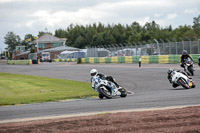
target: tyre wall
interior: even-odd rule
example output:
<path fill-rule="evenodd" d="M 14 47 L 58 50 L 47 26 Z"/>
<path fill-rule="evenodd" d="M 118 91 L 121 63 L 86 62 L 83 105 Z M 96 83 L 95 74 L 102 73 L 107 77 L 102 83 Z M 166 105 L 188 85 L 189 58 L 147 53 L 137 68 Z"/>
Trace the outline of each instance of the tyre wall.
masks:
<path fill-rule="evenodd" d="M 21 65 L 28 64 L 26 65 L 33 64 L 32 61 L 33 60 L 7 60 L 7 64 L 11 64 L 15 65 L 14 64 Z"/>
<path fill-rule="evenodd" d="M 138 63 L 140 57 L 138 56 L 123 56 L 121 57 L 95 57 L 85 58 L 81 58 L 81 63 L 97 64 L 98 63 L 130 63 L 130 64 L 134 63 Z M 155 55 L 151 56 L 141 56 L 141 63 L 144 64 L 157 64 L 155 63 L 162 64 L 179 64 L 181 60 L 181 55 Z M 197 54 L 193 55 L 189 55 L 194 59 L 195 63 L 198 63 L 198 56 L 200 56 L 200 54 Z"/>

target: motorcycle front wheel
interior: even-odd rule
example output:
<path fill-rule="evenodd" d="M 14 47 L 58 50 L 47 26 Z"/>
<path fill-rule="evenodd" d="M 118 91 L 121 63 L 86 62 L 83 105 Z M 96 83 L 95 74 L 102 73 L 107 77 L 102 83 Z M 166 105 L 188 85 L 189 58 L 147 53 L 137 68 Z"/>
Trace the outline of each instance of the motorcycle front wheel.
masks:
<path fill-rule="evenodd" d="M 192 66 L 188 68 L 188 69 L 191 74 L 191 76 L 194 76 L 194 71 Z"/>
<path fill-rule="evenodd" d="M 120 97 L 126 97 L 127 96 L 127 92 L 123 87 L 120 89 L 119 90 L 121 93 Z"/>
<path fill-rule="evenodd" d="M 183 88 L 188 89 L 190 88 L 189 85 L 187 85 L 186 81 L 184 79 L 180 78 L 178 81 L 178 82 Z"/>
<path fill-rule="evenodd" d="M 99 86 L 99 93 L 108 99 L 111 99 L 112 98 L 112 94 L 105 86 L 101 86 L 100 88 Z"/>

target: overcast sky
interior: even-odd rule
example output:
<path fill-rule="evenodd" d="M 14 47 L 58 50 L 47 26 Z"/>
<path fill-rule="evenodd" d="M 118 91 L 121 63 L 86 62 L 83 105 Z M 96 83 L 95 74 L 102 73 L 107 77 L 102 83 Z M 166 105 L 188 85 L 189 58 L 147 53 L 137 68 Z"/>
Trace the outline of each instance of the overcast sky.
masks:
<path fill-rule="evenodd" d="M 8 46 L 4 44 L 4 38 L 9 31 L 12 31 L 23 39 L 26 34 L 31 34 L 37 36 L 40 31 L 45 31 L 46 27 L 50 33 L 51 31 L 54 35 L 55 30 L 60 28 L 65 29 L 71 24 L 77 24 L 84 25 L 96 23 L 100 22 L 106 25 L 109 24 L 130 24 L 135 21 L 143 25 L 147 22 L 155 21 L 159 25 L 164 28 L 167 26 L 172 25 L 173 28 L 176 28 L 181 25 L 193 25 L 193 18 L 200 15 L 200 0 L 0 0 L 0 48 L 3 49 Z"/>

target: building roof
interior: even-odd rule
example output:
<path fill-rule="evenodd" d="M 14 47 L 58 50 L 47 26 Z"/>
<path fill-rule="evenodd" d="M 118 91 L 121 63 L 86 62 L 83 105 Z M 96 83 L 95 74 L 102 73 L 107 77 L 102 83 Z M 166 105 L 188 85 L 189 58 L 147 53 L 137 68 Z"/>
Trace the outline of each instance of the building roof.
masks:
<path fill-rule="evenodd" d="M 65 51 L 66 50 L 71 51 L 75 51 L 80 50 L 78 48 L 67 46 L 61 46 L 57 47 L 48 49 L 41 50 L 38 52 L 36 53 L 41 53 L 47 51 L 45 52 L 58 51 Z"/>
<path fill-rule="evenodd" d="M 68 39 L 64 38 L 59 38 L 49 34 L 45 34 L 43 35 L 37 39 L 33 41 L 32 40 L 32 44 L 37 44 L 37 42 L 40 43 L 51 43 L 55 42 L 53 43 L 60 42 L 64 42 Z"/>
<path fill-rule="evenodd" d="M 48 49 L 41 50 L 38 52 L 36 53 L 38 54 L 43 52 L 47 52 L 58 51 L 66 51 L 64 50 L 71 51 L 78 51 L 79 49 L 74 47 L 66 46 L 61 46 L 57 47 Z M 26 51 L 22 53 L 18 54 L 17 55 L 17 56 L 21 55 L 28 54 L 30 53 L 30 49 L 29 51 Z"/>
<path fill-rule="evenodd" d="M 15 56 L 25 55 L 30 53 L 30 51 L 27 51 L 23 52 L 19 54 L 18 54 Z"/>

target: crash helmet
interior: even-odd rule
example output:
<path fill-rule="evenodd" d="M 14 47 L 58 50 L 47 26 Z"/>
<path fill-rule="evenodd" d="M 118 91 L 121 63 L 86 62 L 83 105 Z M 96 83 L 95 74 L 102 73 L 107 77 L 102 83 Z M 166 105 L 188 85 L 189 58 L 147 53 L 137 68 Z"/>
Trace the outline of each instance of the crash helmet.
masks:
<path fill-rule="evenodd" d="M 185 50 L 183 50 L 182 54 L 185 55 L 187 54 L 187 51 Z"/>
<path fill-rule="evenodd" d="M 171 69 L 170 69 L 166 72 L 169 74 L 170 74 L 175 70 Z"/>
<path fill-rule="evenodd" d="M 98 72 L 97 69 L 94 69 L 90 70 L 91 77 L 92 76 L 96 76 Z"/>

